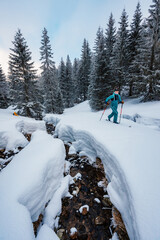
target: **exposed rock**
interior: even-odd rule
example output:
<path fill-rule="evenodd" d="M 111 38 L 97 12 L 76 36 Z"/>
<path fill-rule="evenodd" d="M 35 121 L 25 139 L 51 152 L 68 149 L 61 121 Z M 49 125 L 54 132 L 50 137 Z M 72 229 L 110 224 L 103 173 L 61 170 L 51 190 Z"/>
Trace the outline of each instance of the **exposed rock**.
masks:
<path fill-rule="evenodd" d="M 77 196 L 79 192 L 79 188 L 77 187 L 76 186 L 72 193 L 73 195 Z"/>
<path fill-rule="evenodd" d="M 102 204 L 106 207 L 112 207 L 112 204 L 109 198 L 103 198 L 102 200 Z"/>
<path fill-rule="evenodd" d="M 96 167 L 100 169 L 102 170 L 100 171 L 104 171 L 104 168 L 102 162 L 100 158 L 96 158 Z"/>
<path fill-rule="evenodd" d="M 33 222 L 34 233 L 36 237 L 37 233 L 38 228 L 42 222 L 43 218 L 43 216 L 44 215 L 40 214 L 38 219 L 36 220 L 38 221 Z"/>
<path fill-rule="evenodd" d="M 104 218 L 100 216 L 99 216 L 95 218 L 95 225 L 103 225 L 105 222 L 105 218 Z"/>
<path fill-rule="evenodd" d="M 129 240 L 129 238 L 124 224 L 120 213 L 114 206 L 112 209 L 112 213 L 114 221 L 115 227 L 115 232 L 118 234 L 119 240 Z"/>
<path fill-rule="evenodd" d="M 73 239 L 84 240 L 106 240 L 112 238 L 112 234 L 115 230 L 116 226 L 113 226 L 112 221 L 112 204 L 109 199 L 106 188 L 108 183 L 105 177 L 103 166 L 100 160 L 101 159 L 97 159 L 98 163 L 91 165 L 87 157 L 76 157 L 76 159 L 70 158 L 67 160 L 71 162 L 70 175 L 74 178 L 77 173 L 81 174 L 81 178 L 76 179 L 73 184 L 71 184 L 68 191 L 72 194 L 74 190 L 76 194 L 71 198 L 64 198 L 62 201 L 62 212 L 59 219 L 59 229 L 65 229 L 62 239 L 67 240 Z M 70 233 L 70 229 L 74 226 L 78 230 L 71 238 Z M 98 186 L 97 182 L 101 182 L 103 186 Z M 119 240 L 129 240 L 125 238 L 123 238 Z M 116 233 L 120 236 L 120 234 Z"/>
<path fill-rule="evenodd" d="M 52 136 L 55 130 L 55 126 L 52 124 L 46 122 L 46 129 L 48 134 L 52 134 Z"/>
<path fill-rule="evenodd" d="M 69 234 L 72 227 L 73 223 L 77 230 L 77 235 L 73 236 L 80 240 L 88 240 L 107 239 L 111 238 L 111 234 L 109 229 L 111 224 L 112 213 L 112 209 L 103 209 L 103 205 L 101 202 L 103 197 L 106 193 L 103 188 L 97 186 L 97 182 L 103 179 L 104 175 L 104 171 L 103 171 L 97 167 L 92 166 L 89 162 L 86 157 L 84 158 L 78 158 L 75 162 L 75 159 L 68 159 L 71 163 L 70 173 L 72 177 L 75 177 L 77 173 L 81 173 L 81 179 L 77 179 L 74 184 L 70 185 L 69 190 L 71 194 L 75 189 L 80 192 L 78 192 L 78 197 L 74 196 L 70 199 L 71 198 L 64 198 L 62 202 L 62 212 L 60 216 L 59 223 L 59 227 L 66 230 L 63 237 L 64 240 L 72 239 Z M 96 198 L 100 200 L 98 202 L 94 200 Z M 82 209 L 81 214 L 79 209 Z M 97 219 L 97 216 L 102 217 Z M 97 223 L 95 225 L 95 218 Z M 81 166 L 85 166 L 82 168 Z"/>
<path fill-rule="evenodd" d="M 22 149 L 21 147 L 17 147 L 19 148 L 14 151 L 9 150 L 11 151 L 6 151 L 6 149 L 0 149 L 0 160 L 1 158 L 0 165 L 0 171 L 4 168 L 10 163 L 13 158 L 14 155 L 18 153 L 18 152 L 22 150 Z"/>
<path fill-rule="evenodd" d="M 85 206 L 82 206 L 79 210 L 80 213 L 85 216 L 85 214 L 86 216 L 89 211 L 89 206 L 87 205 L 83 205 Z"/>
<path fill-rule="evenodd" d="M 25 133 L 24 135 L 27 140 L 30 141 L 31 141 L 31 134 L 29 134 Z"/>
<path fill-rule="evenodd" d="M 65 229 L 59 229 L 57 232 L 57 236 L 61 239 L 63 239 L 63 235 L 65 231 Z"/>
<path fill-rule="evenodd" d="M 5 158 L 5 153 L 4 155 L 5 149 L 0 149 L 0 158 L 4 158 L 3 159 Z"/>
<path fill-rule="evenodd" d="M 73 226 L 70 230 L 70 233 L 69 234 L 71 239 L 77 239 L 78 235 L 77 229 L 74 227 Z"/>
<path fill-rule="evenodd" d="M 94 202 L 98 203 L 102 203 L 101 202 L 97 197 L 96 199 L 95 197 Z"/>

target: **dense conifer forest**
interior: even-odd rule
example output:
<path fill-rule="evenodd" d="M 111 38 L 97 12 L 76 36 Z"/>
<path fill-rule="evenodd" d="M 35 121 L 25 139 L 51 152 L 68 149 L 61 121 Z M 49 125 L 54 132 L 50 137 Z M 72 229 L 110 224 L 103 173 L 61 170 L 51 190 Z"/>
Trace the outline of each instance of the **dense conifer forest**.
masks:
<path fill-rule="evenodd" d="M 22 33 L 21 29 L 18 29 L 14 37 L 10 50 L 8 72 L 8 76 L 5 75 L 0 64 L 0 108 L 5 108 L 10 105 L 14 106 L 18 114 L 38 119 L 42 118 L 43 113 L 63 113 L 64 108 L 71 107 L 78 103 L 88 100 L 92 109 L 97 111 L 104 108 L 105 98 L 112 93 L 115 88 L 118 88 L 123 97 L 142 97 L 142 101 L 160 100 L 160 0 L 152 0 L 152 4 L 149 9 L 149 13 L 147 18 L 143 20 L 140 3 L 137 4 L 130 26 L 129 24 L 127 12 L 123 9 L 117 30 L 112 12 L 106 24 L 106 29 L 98 28 L 93 50 L 91 49 L 86 38 L 82 43 L 80 59 L 76 58 L 71 62 L 69 54 L 65 61 L 62 57 L 58 68 L 56 68 L 53 51 L 51 45 L 48 32 L 45 27 L 42 32 L 40 49 L 41 73 L 39 77 L 37 71 L 34 67 L 34 63 L 31 56 L 32 54 Z"/>

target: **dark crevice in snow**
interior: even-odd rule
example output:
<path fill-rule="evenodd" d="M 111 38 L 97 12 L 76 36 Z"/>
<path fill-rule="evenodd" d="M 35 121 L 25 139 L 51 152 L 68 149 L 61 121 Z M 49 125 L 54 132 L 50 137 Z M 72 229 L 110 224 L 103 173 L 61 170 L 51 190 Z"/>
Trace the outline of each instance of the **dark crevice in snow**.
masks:
<path fill-rule="evenodd" d="M 10 151 L 12 150 L 7 151 L 4 149 L 0 149 L 0 170 L 1 172 L 3 168 L 4 169 L 12 160 L 15 154 L 19 153 L 22 149 L 23 148 L 19 147 L 14 151 Z"/>
<path fill-rule="evenodd" d="M 73 178 L 78 174 L 80 174 L 81 178 L 76 180 L 75 178 L 75 183 L 70 186 L 69 190 L 73 197 L 71 198 L 64 198 L 62 202 L 62 212 L 59 218 L 59 222 L 58 226 L 55 230 L 60 238 L 65 240 L 74 239 L 79 239 L 83 240 L 92 239 L 111 239 L 114 233 L 116 232 L 120 240 L 128 240 L 129 238 L 120 214 L 110 201 L 106 188 L 107 188 L 108 182 L 105 176 L 103 165 L 100 159 L 96 157 L 96 162 L 92 164 L 86 156 L 81 156 L 80 158 L 78 154 L 68 155 L 69 146 L 66 144 L 67 160 L 71 163 L 70 168 L 70 174 Z M 76 229 L 75 233 L 72 235 L 71 233 L 73 228 Z M 80 212 L 80 208 L 84 208 L 82 212 Z"/>
<path fill-rule="evenodd" d="M 120 240 L 128 240 L 129 238 L 124 224 L 120 212 L 116 208 L 111 202 L 108 195 L 107 191 L 108 179 L 107 181 L 103 165 L 99 157 L 96 158 L 96 162 L 92 162 L 88 157 L 84 156 L 80 156 L 78 152 L 74 154 L 69 154 L 69 150 L 73 143 L 69 142 L 65 144 L 66 152 L 66 160 L 71 163 L 70 168 L 67 174 L 70 174 L 74 178 L 75 174 L 80 174 L 82 178 L 75 180 L 74 184 L 71 184 L 69 190 L 70 194 L 73 196 L 72 198 L 68 197 L 64 198 L 62 202 L 62 210 L 61 215 L 57 218 L 58 223 L 56 225 L 54 229 L 60 238 L 65 240 L 70 239 L 111 239 L 111 238 L 115 232 L 118 235 Z M 88 206 L 89 210 L 84 209 L 80 214 L 79 209 L 84 206 Z M 71 236 L 72 228 L 76 229 L 76 233 Z M 49 128 L 51 128 L 51 134 L 53 134 L 54 129 L 50 123 Z M 92 145 L 92 141 L 90 144 Z M 73 140 L 72 138 L 69 139 Z"/>
<path fill-rule="evenodd" d="M 14 156 L 20 152 L 23 148 L 21 147 L 17 147 L 19 148 L 14 149 L 14 151 L 12 150 L 8 150 L 8 151 L 5 149 L 0 149 L 0 171 L 6 167 L 12 160 Z M 28 141 L 32 140 L 31 139 L 31 134 L 25 133 L 23 134 Z"/>
<path fill-rule="evenodd" d="M 53 135 L 55 130 L 55 126 L 52 124 L 46 122 L 46 129 L 48 134 L 52 134 Z"/>
<path fill-rule="evenodd" d="M 37 221 L 33 222 L 33 227 L 35 236 L 37 236 L 37 233 L 39 228 L 42 223 L 43 219 L 43 214 L 41 213 L 38 218 Z"/>

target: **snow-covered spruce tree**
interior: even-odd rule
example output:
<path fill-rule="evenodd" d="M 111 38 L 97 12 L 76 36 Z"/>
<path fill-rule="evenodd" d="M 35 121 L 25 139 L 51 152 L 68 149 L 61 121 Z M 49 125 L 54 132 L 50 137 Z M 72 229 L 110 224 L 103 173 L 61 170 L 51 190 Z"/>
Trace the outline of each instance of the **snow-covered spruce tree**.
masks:
<path fill-rule="evenodd" d="M 119 24 L 120 24 L 120 26 L 116 35 L 116 40 L 113 51 L 112 68 L 114 72 L 114 76 L 116 80 L 116 86 L 118 86 L 120 91 L 121 91 L 123 86 L 125 85 L 127 81 L 127 77 L 129 64 L 129 52 L 128 48 L 129 42 L 129 32 L 127 28 L 128 26 L 128 16 L 125 10 L 126 9 L 124 9 L 121 16 Z"/>
<path fill-rule="evenodd" d="M 37 85 L 39 90 L 37 95 L 38 103 L 39 101 L 42 107 L 43 112 L 43 114 L 45 110 L 44 107 L 44 92 L 43 79 L 41 75 L 41 73 L 38 77 L 37 81 Z"/>
<path fill-rule="evenodd" d="M 16 106 L 18 110 L 18 113 L 24 116 L 32 117 L 37 118 L 41 118 L 42 114 L 42 109 L 40 104 L 37 100 L 37 95 L 38 89 L 36 83 L 37 76 L 36 75 L 36 71 L 33 66 L 33 62 L 31 62 L 31 52 L 30 52 L 26 42 L 20 30 L 19 28 L 15 36 L 13 43 L 14 48 L 10 48 L 11 52 L 9 56 L 9 78 L 11 82 L 11 90 L 10 95 L 11 93 L 12 104 Z"/>
<path fill-rule="evenodd" d="M 137 92 L 135 88 L 135 84 L 134 84 L 136 80 L 135 77 L 139 72 L 139 68 L 137 65 L 137 57 L 139 53 L 139 48 L 142 41 L 142 25 L 141 27 L 142 16 L 140 4 L 138 1 L 131 25 L 129 36 L 129 72 L 128 79 L 127 83 L 129 84 L 129 96 L 131 96 Z"/>
<path fill-rule="evenodd" d="M 89 45 L 89 44 L 85 38 L 82 46 L 81 55 L 81 59 L 80 59 L 78 75 L 79 81 L 78 79 L 79 84 L 80 100 L 83 101 L 87 100 L 88 90 L 89 83 L 89 79 L 91 64 L 91 51 Z"/>
<path fill-rule="evenodd" d="M 108 73 L 106 66 L 106 58 L 105 43 L 105 39 L 103 33 L 103 31 L 100 27 L 97 32 L 97 36 L 95 41 L 94 54 L 93 60 L 90 77 L 90 83 L 89 90 L 90 102 L 89 100 L 90 105 L 93 110 L 100 110 L 104 108 L 104 105 L 106 97 L 108 94 L 108 80 L 109 80 L 107 75 Z"/>
<path fill-rule="evenodd" d="M 144 20 L 142 24 L 140 40 L 136 50 L 136 54 L 132 63 L 131 67 L 133 67 L 133 71 L 134 83 L 134 90 L 133 88 L 134 94 L 136 94 L 138 96 L 144 96 L 146 92 L 147 80 L 149 72 L 149 68 L 150 50 L 150 39 L 148 26 L 145 20 Z"/>
<path fill-rule="evenodd" d="M 116 39 L 116 29 L 114 25 L 115 25 L 115 21 L 113 17 L 113 15 L 111 12 L 107 26 L 105 36 L 106 34 L 106 54 L 110 61 L 112 60 L 110 59 L 113 55 L 113 47 L 115 43 Z"/>
<path fill-rule="evenodd" d="M 149 12 L 150 14 L 148 18 L 149 35 L 150 55 L 149 64 L 148 81 L 147 92 L 145 96 L 144 101 L 159 99 L 160 99 L 160 56 L 159 58 L 160 52 L 160 0 L 151 0 L 153 1 L 153 3 L 150 7 Z"/>
<path fill-rule="evenodd" d="M 73 106 L 74 104 L 75 95 L 74 94 L 74 85 L 72 77 L 72 66 L 69 55 L 67 57 L 65 71 L 65 79 L 63 83 L 63 101 L 65 108 L 68 108 Z"/>
<path fill-rule="evenodd" d="M 94 90 L 96 87 L 96 66 L 95 68 L 96 64 L 95 57 L 93 54 L 91 64 L 91 70 L 89 78 L 89 82 L 90 82 L 88 89 L 88 97 L 90 105 L 91 107 L 92 101 L 91 99 L 95 98 L 94 97 Z"/>
<path fill-rule="evenodd" d="M 41 75 L 43 83 L 44 95 L 44 103 L 45 113 L 63 113 L 63 107 L 61 93 L 58 81 L 58 78 L 56 69 L 55 64 L 53 60 L 53 55 L 47 30 L 44 27 L 42 34 L 40 52 L 41 57 L 40 59 L 41 63 L 41 67 L 42 71 Z"/>
<path fill-rule="evenodd" d="M 1 65 L 0 66 L 0 108 L 7 108 L 8 106 L 8 100 L 9 100 L 8 98 L 9 90 L 5 75 L 3 72 Z"/>
<path fill-rule="evenodd" d="M 110 15 L 106 30 L 105 35 L 106 53 L 106 65 L 108 73 L 108 77 L 107 92 L 106 94 L 109 95 L 111 94 L 116 84 L 115 78 L 114 76 L 114 72 L 112 68 L 113 49 L 116 39 L 116 29 L 114 25 L 115 25 L 115 20 L 113 18 L 112 12 L 111 15 Z"/>
<path fill-rule="evenodd" d="M 75 58 L 73 64 L 72 77 L 74 85 L 74 94 L 75 98 L 74 99 L 74 103 L 79 103 L 81 101 L 80 98 L 80 88 L 79 75 L 78 77 L 79 71 L 79 59 Z"/>
<path fill-rule="evenodd" d="M 58 68 L 58 80 L 60 88 L 62 95 L 62 99 L 65 97 L 63 97 L 65 94 L 65 86 L 66 72 L 66 68 L 63 58 L 61 58 L 61 61 Z"/>

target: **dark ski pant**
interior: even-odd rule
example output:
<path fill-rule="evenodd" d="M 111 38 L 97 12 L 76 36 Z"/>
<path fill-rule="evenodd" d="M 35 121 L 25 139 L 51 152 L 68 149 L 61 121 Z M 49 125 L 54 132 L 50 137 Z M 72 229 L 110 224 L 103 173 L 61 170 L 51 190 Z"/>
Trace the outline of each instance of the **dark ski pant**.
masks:
<path fill-rule="evenodd" d="M 117 107 L 118 106 L 111 106 L 112 112 L 108 117 L 109 121 L 112 117 L 114 117 L 113 122 L 116 123 L 117 123 L 118 114 Z"/>

